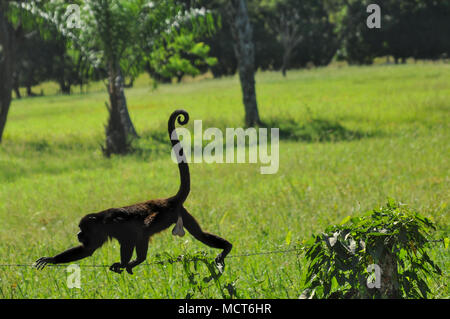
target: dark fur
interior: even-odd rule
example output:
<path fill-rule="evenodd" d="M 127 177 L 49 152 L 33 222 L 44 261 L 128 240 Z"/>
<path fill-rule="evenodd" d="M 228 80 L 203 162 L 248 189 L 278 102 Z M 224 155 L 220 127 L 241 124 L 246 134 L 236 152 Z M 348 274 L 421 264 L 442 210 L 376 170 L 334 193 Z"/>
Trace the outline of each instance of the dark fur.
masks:
<path fill-rule="evenodd" d="M 190 190 L 190 179 L 188 165 L 181 148 L 177 156 L 181 182 L 180 188 L 176 195 L 170 198 L 153 200 L 121 208 L 113 208 L 94 214 L 89 214 L 82 218 L 79 224 L 80 231 L 77 235 L 81 245 L 67 250 L 53 257 L 43 257 L 37 260 L 35 266 L 39 269 L 44 268 L 48 263 L 55 264 L 72 262 L 90 256 L 109 239 L 116 238 L 120 244 L 121 261 L 113 264 L 110 270 L 120 273 L 125 269 L 132 275 L 132 268 L 146 260 L 149 238 L 153 235 L 166 229 L 175 223 L 181 216 L 183 226 L 198 240 L 211 247 L 224 250 L 216 258 L 217 263 L 223 264 L 224 259 L 231 250 L 232 246 L 229 242 L 215 235 L 203 231 L 193 216 L 183 207 L 183 203 L 186 199 Z M 175 120 L 178 119 L 178 124 L 186 124 L 188 120 L 188 112 L 181 110 L 177 110 L 170 116 L 168 128 L 173 147 L 179 143 L 177 135 L 173 132 L 175 128 Z M 130 261 L 135 248 L 137 259 Z M 180 121 L 180 114 L 185 118 Z"/>

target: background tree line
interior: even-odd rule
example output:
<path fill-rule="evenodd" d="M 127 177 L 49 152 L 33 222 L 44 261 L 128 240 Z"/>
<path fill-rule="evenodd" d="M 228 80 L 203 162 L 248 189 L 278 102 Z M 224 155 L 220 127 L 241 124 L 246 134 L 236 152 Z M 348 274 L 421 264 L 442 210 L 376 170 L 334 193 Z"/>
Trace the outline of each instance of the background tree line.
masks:
<path fill-rule="evenodd" d="M 255 48 L 255 69 L 268 70 L 279 70 L 285 73 L 290 69 L 328 65 L 334 58 L 353 64 L 371 64 L 377 56 L 392 56 L 395 62 L 404 62 L 407 58 L 435 60 L 448 57 L 450 53 L 450 38 L 447 33 L 450 28 L 450 2 L 435 0 L 383 0 L 377 1 L 381 8 L 383 26 L 379 29 L 370 29 L 366 27 L 367 6 L 374 1 L 358 0 L 248 0 L 248 11 L 253 30 L 253 40 Z M 102 71 L 88 72 L 81 57 L 77 59 L 67 54 L 66 39 L 50 29 L 45 37 L 37 31 L 27 36 L 17 48 L 16 67 L 14 75 L 14 88 L 16 95 L 20 98 L 19 87 L 26 88 L 26 94 L 32 96 L 39 92 L 32 92 L 31 87 L 43 81 L 53 80 L 59 84 L 61 93 L 69 95 L 75 85 L 82 87 L 88 80 L 98 80 Z M 158 81 L 168 83 L 174 78 L 179 82 L 185 74 L 197 75 L 210 69 L 215 77 L 235 74 L 237 70 L 237 61 L 233 45 L 234 41 L 228 19 L 226 17 L 228 8 L 224 0 L 205 0 L 195 1 L 185 0 L 180 2 L 194 8 L 207 8 L 222 23 L 212 35 L 205 36 L 201 40 L 208 45 L 198 49 L 195 53 L 184 51 L 181 56 L 186 59 L 192 60 L 193 64 L 170 65 L 158 70 L 148 64 L 142 63 L 139 71 L 146 72 Z M 201 63 L 208 54 L 216 59 L 216 63 Z M 134 81 L 132 76 L 125 85 L 130 87 Z"/>
<path fill-rule="evenodd" d="M 255 70 L 278 70 L 286 76 L 288 69 L 327 65 L 333 60 L 346 61 L 350 64 L 371 64 L 377 56 L 393 57 L 395 63 L 405 62 L 407 58 L 435 60 L 448 57 L 450 52 L 450 1 L 430 0 L 380 0 L 376 2 L 381 8 L 381 29 L 367 28 L 367 6 L 373 1 L 365 0 L 177 0 L 140 1 L 102 0 L 88 2 L 76 0 L 70 2 L 86 8 L 80 13 L 82 24 L 76 29 L 68 28 L 67 2 L 61 0 L 51 1 L 3 0 L 0 4 L 0 143 L 13 91 L 18 99 L 21 95 L 20 88 L 25 88 L 29 97 L 45 92 L 33 92 L 32 87 L 44 81 L 56 81 L 62 94 L 71 94 L 77 85 L 81 91 L 88 81 L 104 80 L 109 94 L 105 154 L 128 152 L 130 137 L 139 138 L 128 113 L 124 88 L 132 86 L 135 78 L 144 71 L 157 82 L 181 81 L 184 75 L 194 76 L 210 71 L 216 77 L 239 74 L 242 89 L 246 126 L 260 125 L 257 105 L 254 76 Z"/>
<path fill-rule="evenodd" d="M 254 29 L 255 59 L 255 68 L 263 70 L 278 70 L 285 72 L 289 69 L 303 68 L 309 66 L 325 66 L 334 59 L 346 61 L 350 64 L 371 64 L 376 57 L 392 56 L 395 62 L 404 62 L 407 58 L 436 60 L 442 58 L 448 58 L 450 53 L 450 38 L 448 34 L 450 27 L 450 2 L 435 0 L 382 0 L 376 1 L 356 0 L 248 0 L 249 16 Z M 229 29 L 224 25 L 214 36 L 204 40 L 211 48 L 211 55 L 218 58 L 218 63 L 210 69 L 216 77 L 235 74 L 237 66 L 231 46 L 232 39 Z M 377 3 L 381 8 L 381 29 L 369 29 L 365 21 L 370 14 L 365 11 L 370 3 Z M 225 16 L 219 0 L 207 0 L 203 4 L 221 16 Z"/>

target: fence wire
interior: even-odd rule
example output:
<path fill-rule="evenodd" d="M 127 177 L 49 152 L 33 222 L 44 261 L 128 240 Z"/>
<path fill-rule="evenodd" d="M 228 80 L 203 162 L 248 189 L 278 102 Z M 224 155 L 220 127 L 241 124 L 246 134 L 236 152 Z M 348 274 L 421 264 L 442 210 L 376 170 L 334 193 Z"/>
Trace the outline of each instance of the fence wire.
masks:
<path fill-rule="evenodd" d="M 234 258 L 249 257 L 265 255 L 278 254 L 286 254 L 296 252 L 300 253 L 306 247 L 298 246 L 297 247 L 289 249 L 267 251 L 261 252 L 251 252 L 234 255 L 230 255 L 225 258 L 227 259 Z M 142 263 L 141 266 L 149 266 L 171 264 L 186 261 L 190 262 L 197 261 L 203 261 L 210 258 L 205 256 L 204 258 L 198 257 L 185 257 L 182 255 L 174 259 L 170 259 L 148 263 Z M 0 268 L 15 267 L 33 267 L 35 263 L 25 264 L 8 264 L 0 264 Z M 78 265 L 82 268 L 109 268 L 111 265 Z M 68 264 L 47 264 L 46 267 L 67 267 Z M 428 243 L 435 243 L 444 242 L 444 239 L 439 239 L 435 240 L 429 240 Z"/>
<path fill-rule="evenodd" d="M 277 250 L 261 252 L 251 252 L 234 255 L 230 255 L 226 257 L 226 259 L 235 258 L 248 257 L 262 255 L 278 254 L 285 253 L 300 252 L 302 248 L 298 247 L 296 248 L 281 250 Z M 171 264 L 186 261 L 192 262 L 193 261 L 201 261 L 210 258 L 190 257 L 184 258 L 184 256 L 179 256 L 174 259 L 170 259 L 148 263 L 143 263 L 139 265 L 144 266 L 149 266 Z M 13 267 L 34 267 L 34 262 L 29 264 L 0 264 L 0 268 Z M 82 268 L 103 268 L 110 267 L 110 265 L 97 265 L 78 265 Z M 67 264 L 47 264 L 46 267 L 67 267 Z"/>

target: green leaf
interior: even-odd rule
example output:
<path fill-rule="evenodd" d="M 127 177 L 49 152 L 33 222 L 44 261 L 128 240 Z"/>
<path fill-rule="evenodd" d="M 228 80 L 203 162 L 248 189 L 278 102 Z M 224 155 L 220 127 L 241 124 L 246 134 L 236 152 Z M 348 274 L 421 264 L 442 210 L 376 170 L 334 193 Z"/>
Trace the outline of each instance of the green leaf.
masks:
<path fill-rule="evenodd" d="M 366 234 L 368 235 L 366 236 L 389 236 L 393 234 L 389 233 L 375 232 L 370 232 Z"/>
<path fill-rule="evenodd" d="M 448 238 L 444 238 L 444 247 L 446 250 L 449 246 L 450 240 L 450 238 L 446 237 Z"/>
<path fill-rule="evenodd" d="M 312 246 L 311 247 L 306 253 L 306 257 L 310 260 L 314 260 L 319 253 L 322 249 L 320 243 Z"/>
<path fill-rule="evenodd" d="M 393 209 L 397 208 L 397 204 L 395 200 L 392 198 L 388 198 L 388 202 L 387 204 L 388 208 L 395 208 Z"/>
<path fill-rule="evenodd" d="M 348 216 L 344 218 L 340 223 L 340 225 L 343 225 L 347 223 L 351 218 L 351 216 Z"/>
<path fill-rule="evenodd" d="M 424 298 L 427 298 L 427 293 L 431 291 L 430 290 L 428 286 L 424 280 L 420 279 L 418 282 L 418 286 L 421 293 Z"/>
<path fill-rule="evenodd" d="M 291 242 L 292 232 L 293 231 L 289 230 L 286 237 L 285 241 L 288 246 L 289 246 Z"/>

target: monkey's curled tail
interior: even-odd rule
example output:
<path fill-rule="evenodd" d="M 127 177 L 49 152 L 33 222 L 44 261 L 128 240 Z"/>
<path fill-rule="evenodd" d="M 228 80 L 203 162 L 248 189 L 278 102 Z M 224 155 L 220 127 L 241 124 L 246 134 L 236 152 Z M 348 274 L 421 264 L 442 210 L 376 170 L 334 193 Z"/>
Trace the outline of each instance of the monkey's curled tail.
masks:
<path fill-rule="evenodd" d="M 178 166 L 180 174 L 180 185 L 179 189 L 177 193 L 171 200 L 176 203 L 178 212 L 178 219 L 176 224 L 172 232 L 173 235 L 177 235 L 183 237 L 185 233 L 183 228 L 183 224 L 181 214 L 181 209 L 182 205 L 187 198 L 190 191 L 190 178 L 189 169 L 185 154 L 177 135 L 175 129 L 175 123 L 177 120 L 180 125 L 184 125 L 188 123 L 189 119 L 188 113 L 184 110 L 175 110 L 171 115 L 168 122 L 168 128 L 169 136 L 174 151 L 177 158 Z"/>

